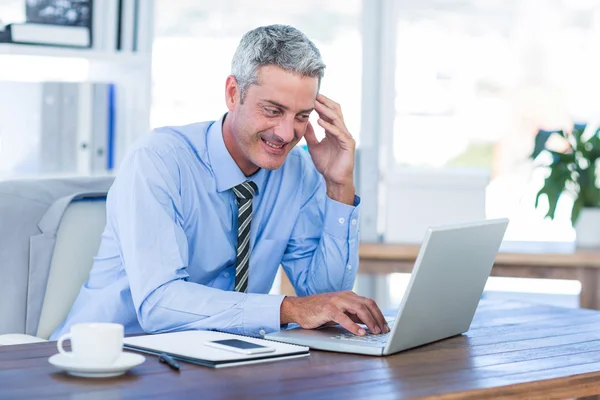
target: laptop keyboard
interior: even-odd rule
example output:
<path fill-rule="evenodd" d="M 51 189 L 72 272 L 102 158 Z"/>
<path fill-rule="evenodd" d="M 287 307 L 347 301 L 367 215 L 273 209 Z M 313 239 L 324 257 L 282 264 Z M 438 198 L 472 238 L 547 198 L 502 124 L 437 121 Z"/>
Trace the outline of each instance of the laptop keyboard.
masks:
<path fill-rule="evenodd" d="M 389 333 L 385 334 L 375 334 L 369 332 L 364 336 L 358 336 L 351 333 L 346 333 L 333 336 L 330 338 L 340 340 L 371 343 L 384 344 L 386 343 L 389 337 Z"/>
<path fill-rule="evenodd" d="M 373 343 L 378 344 L 385 345 L 388 340 L 390 333 L 382 334 L 373 334 L 370 330 L 366 329 L 366 336 L 358 336 L 351 333 L 347 333 L 331 336 L 332 339 L 336 339 L 340 340 L 349 341 L 368 343 Z M 391 330 L 395 322 L 395 317 L 386 316 L 386 321 L 390 327 Z"/>

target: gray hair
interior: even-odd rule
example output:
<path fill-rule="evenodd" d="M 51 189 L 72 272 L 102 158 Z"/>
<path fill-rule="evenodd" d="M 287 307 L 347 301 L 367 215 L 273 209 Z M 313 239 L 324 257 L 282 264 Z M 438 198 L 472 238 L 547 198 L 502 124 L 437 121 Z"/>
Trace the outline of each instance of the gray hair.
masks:
<path fill-rule="evenodd" d="M 257 28 L 246 33 L 242 38 L 233 57 L 231 74 L 235 77 L 240 88 L 240 98 L 242 103 L 249 85 L 258 83 L 257 73 L 260 66 L 275 65 L 287 71 L 304 76 L 317 77 L 319 86 L 324 73 L 325 65 L 317 48 L 302 32 L 295 28 L 285 25 L 271 25 Z"/>

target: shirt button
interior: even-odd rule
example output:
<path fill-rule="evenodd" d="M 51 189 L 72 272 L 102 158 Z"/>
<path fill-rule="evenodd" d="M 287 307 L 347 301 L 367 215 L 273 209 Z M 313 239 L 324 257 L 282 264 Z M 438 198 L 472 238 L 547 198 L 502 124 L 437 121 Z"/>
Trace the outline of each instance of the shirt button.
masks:
<path fill-rule="evenodd" d="M 343 218 L 339 218 L 338 221 L 341 225 L 342 224 L 345 222 L 345 219 Z"/>
<path fill-rule="evenodd" d="M 260 329 L 259 332 L 260 335 L 263 336 L 267 333 L 266 332 L 264 329 Z"/>
<path fill-rule="evenodd" d="M 229 274 L 231 273 L 227 272 L 225 274 L 224 272 L 224 277 L 227 278 L 231 275 Z"/>
<path fill-rule="evenodd" d="M 352 225 L 356 225 L 357 224 L 357 220 L 356 219 L 352 219 L 351 222 Z"/>
<path fill-rule="evenodd" d="M 346 268 L 348 269 L 346 270 L 352 270 L 352 267 L 349 263 Z"/>

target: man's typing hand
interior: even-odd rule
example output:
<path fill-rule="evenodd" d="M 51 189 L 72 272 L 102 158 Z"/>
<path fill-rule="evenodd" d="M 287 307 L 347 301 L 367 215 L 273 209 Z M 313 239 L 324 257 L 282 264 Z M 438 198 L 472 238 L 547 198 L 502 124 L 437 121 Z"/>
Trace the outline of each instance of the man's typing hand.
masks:
<path fill-rule="evenodd" d="M 390 330 L 382 313 L 374 300 L 359 296 L 351 291 L 327 293 L 302 297 L 285 297 L 281 305 L 280 324 L 295 323 L 306 329 L 312 329 L 327 324 L 339 324 L 356 335 L 363 336 L 367 332 L 356 323 L 365 324 L 371 332 L 377 334 L 390 332 Z"/>

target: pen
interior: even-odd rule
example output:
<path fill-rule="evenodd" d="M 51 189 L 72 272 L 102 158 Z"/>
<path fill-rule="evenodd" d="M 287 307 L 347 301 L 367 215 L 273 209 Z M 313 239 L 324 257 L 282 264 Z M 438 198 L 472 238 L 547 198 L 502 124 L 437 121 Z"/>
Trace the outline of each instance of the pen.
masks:
<path fill-rule="evenodd" d="M 180 367 L 179 363 L 172 357 L 165 353 L 161 353 L 159 356 L 159 362 L 161 363 L 165 363 L 171 368 L 175 370 L 179 371 Z"/>

